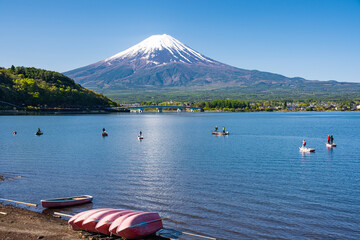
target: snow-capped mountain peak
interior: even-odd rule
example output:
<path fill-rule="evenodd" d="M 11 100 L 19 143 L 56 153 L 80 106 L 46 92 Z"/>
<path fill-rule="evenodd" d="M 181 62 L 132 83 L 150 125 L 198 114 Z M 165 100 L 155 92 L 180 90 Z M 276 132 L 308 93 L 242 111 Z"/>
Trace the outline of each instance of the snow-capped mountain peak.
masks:
<path fill-rule="evenodd" d="M 155 65 L 171 63 L 177 62 L 188 63 L 188 64 L 201 62 L 206 63 L 215 63 L 212 59 L 206 57 L 194 50 L 190 48 L 181 42 L 171 36 L 166 34 L 160 35 L 153 35 L 139 43 L 128 49 L 110 57 L 104 60 L 106 62 L 111 65 L 113 61 L 120 61 L 129 60 L 129 61 L 137 59 L 145 60 L 147 64 Z"/>

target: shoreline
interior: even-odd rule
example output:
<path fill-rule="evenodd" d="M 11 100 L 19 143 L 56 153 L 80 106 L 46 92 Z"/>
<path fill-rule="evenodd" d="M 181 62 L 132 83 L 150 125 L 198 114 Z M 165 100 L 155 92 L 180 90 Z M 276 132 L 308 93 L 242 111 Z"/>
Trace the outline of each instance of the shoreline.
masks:
<path fill-rule="evenodd" d="M 50 240 L 50 239 L 67 240 L 90 239 L 91 240 L 112 240 L 121 239 L 121 237 L 101 235 L 84 231 L 74 231 L 67 222 L 68 221 L 50 213 L 41 213 L 22 208 L 9 204 L 0 203 L 0 239 L 13 240 L 43 239 Z M 169 240 L 171 239 L 153 236 L 147 237 L 141 240 Z"/>
<path fill-rule="evenodd" d="M 13 205 L 5 205 L 0 202 L 0 239 L 5 239 L 9 240 L 16 239 L 58 239 L 65 240 L 78 239 L 82 238 L 81 233 L 73 231 L 69 227 L 66 220 L 59 218 L 57 218 L 51 215 L 35 212 L 25 209 L 17 207 Z"/>
<path fill-rule="evenodd" d="M 13 116 L 20 115 L 18 116 L 29 115 L 68 115 L 85 114 L 83 115 L 90 114 L 103 114 L 124 113 L 139 114 L 139 112 L 121 111 L 94 110 L 90 111 L 36 111 L 2 110 L 0 110 L 0 116 Z M 284 113 L 315 113 L 328 112 L 332 113 L 341 112 L 360 112 L 359 110 L 334 111 L 329 110 L 319 111 L 297 111 L 291 110 L 261 111 L 234 111 L 214 110 L 206 110 L 201 113 L 277 113 L 275 112 Z M 141 113 L 159 113 L 156 111 L 144 111 Z M 163 111 L 163 113 L 177 113 L 177 111 Z M 194 113 L 199 113 L 199 111 L 195 111 Z M 183 111 L 183 112 L 191 113 L 187 111 Z"/>
<path fill-rule="evenodd" d="M 65 114 L 63 115 L 72 114 L 101 114 L 122 113 L 126 113 L 131 111 L 129 109 L 129 111 L 125 109 L 121 110 L 113 110 L 101 109 L 95 110 L 97 109 L 91 110 L 77 110 L 71 109 L 65 110 L 67 109 L 62 109 L 56 110 L 52 109 L 50 110 L 40 110 L 36 111 L 26 110 L 0 110 L 0 115 L 60 115 Z"/>
<path fill-rule="evenodd" d="M 28 207 L 21 207 L 21 203 L 11 203 L 1 200 L 0 205 L 0 239 L 13 240 L 43 239 L 76 240 L 80 239 L 99 240 L 112 240 L 121 239 L 121 237 L 115 236 L 110 236 L 84 231 L 74 231 L 68 223 L 68 219 L 54 214 L 56 211 L 61 212 L 61 209 L 53 209 L 41 212 L 28 210 Z M 170 240 L 167 238 L 152 236 L 144 238 L 142 240 Z M 5 175 L 0 175 L 0 184 L 6 184 L 6 180 L 10 178 Z"/>

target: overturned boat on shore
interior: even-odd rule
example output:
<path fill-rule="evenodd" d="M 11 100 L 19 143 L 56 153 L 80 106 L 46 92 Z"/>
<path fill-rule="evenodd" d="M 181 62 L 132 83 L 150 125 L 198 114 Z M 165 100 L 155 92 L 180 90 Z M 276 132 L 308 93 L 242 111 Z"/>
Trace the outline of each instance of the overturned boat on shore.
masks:
<path fill-rule="evenodd" d="M 162 220 L 158 213 L 150 212 L 145 212 L 110 208 L 106 209 L 103 208 L 99 209 L 94 209 L 79 213 L 73 216 L 68 222 L 74 230 L 83 230 L 107 234 L 113 234 L 128 239 L 139 239 L 152 234 L 163 228 Z"/>

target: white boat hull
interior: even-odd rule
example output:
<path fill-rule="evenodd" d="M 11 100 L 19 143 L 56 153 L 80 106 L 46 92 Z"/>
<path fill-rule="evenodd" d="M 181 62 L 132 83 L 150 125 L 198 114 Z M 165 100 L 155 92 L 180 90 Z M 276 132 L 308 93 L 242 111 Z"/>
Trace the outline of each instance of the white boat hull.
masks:
<path fill-rule="evenodd" d="M 302 152 L 315 152 L 315 149 L 303 147 L 299 147 L 299 151 Z"/>
<path fill-rule="evenodd" d="M 338 146 L 336 144 L 332 144 L 326 143 L 326 147 L 331 148 Z"/>

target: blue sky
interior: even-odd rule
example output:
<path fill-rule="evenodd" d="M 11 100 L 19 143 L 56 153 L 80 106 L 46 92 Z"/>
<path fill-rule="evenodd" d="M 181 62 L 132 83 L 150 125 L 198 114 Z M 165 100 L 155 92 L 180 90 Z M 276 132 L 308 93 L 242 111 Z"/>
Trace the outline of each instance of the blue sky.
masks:
<path fill-rule="evenodd" d="M 154 34 L 169 34 L 192 48 L 209 57 L 230 65 L 247 69 L 254 69 L 282 74 L 289 77 L 299 76 L 312 80 L 332 80 L 354 82 L 360 82 L 360 0 L 233 0 L 206 1 L 198 0 L 167 1 L 155 0 L 132 1 L 118 0 L 91 0 L 33 1 L 0 0 L 0 21 L 1 25 L 0 42 L 0 66 L 30 66 L 63 72 L 93 63 L 118 53 Z"/>

